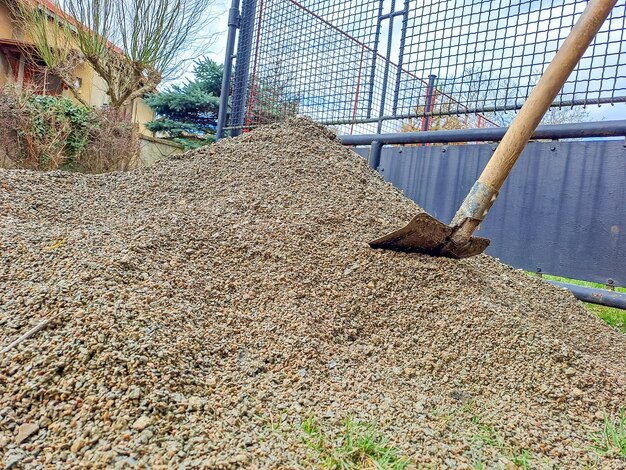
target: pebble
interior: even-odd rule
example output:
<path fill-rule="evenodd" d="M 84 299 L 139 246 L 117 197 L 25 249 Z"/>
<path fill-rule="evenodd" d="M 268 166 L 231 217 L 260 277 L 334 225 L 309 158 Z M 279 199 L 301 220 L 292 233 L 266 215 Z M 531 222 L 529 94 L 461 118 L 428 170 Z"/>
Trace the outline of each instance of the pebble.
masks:
<path fill-rule="evenodd" d="M 152 419 L 147 416 L 143 416 L 139 418 L 132 424 L 132 429 L 139 431 L 143 431 L 146 428 L 152 424 Z"/>
<path fill-rule="evenodd" d="M 572 377 L 576 374 L 576 370 L 572 368 L 566 368 L 564 372 L 566 376 L 567 377 L 571 378 Z"/>
<path fill-rule="evenodd" d="M 25 441 L 31 436 L 39 431 L 39 426 L 35 423 L 25 423 L 18 427 L 18 432 L 15 438 L 15 442 L 19 445 Z"/>
<path fill-rule="evenodd" d="M 20 449 L 13 448 L 15 449 L 10 449 L 5 453 L 3 461 L 5 470 L 10 470 L 13 468 L 27 456 L 26 452 Z"/>
<path fill-rule="evenodd" d="M 87 443 L 87 442 L 84 438 L 80 437 L 76 439 L 75 439 L 70 448 L 70 452 L 76 453 L 80 451 Z"/>
<path fill-rule="evenodd" d="M 138 387 L 131 387 L 128 392 L 128 397 L 133 400 L 136 400 L 140 398 L 141 396 L 141 389 Z"/>

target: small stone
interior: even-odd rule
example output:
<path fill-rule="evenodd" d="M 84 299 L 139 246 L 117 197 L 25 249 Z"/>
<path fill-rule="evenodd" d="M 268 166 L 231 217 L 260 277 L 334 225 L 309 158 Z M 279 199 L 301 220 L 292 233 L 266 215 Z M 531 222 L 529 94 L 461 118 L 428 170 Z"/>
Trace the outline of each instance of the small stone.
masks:
<path fill-rule="evenodd" d="M 139 387 L 134 386 L 132 387 L 131 387 L 129 391 L 128 396 L 130 399 L 135 400 L 139 399 L 141 395 L 141 391 Z"/>
<path fill-rule="evenodd" d="M 24 423 L 18 428 L 18 432 L 15 438 L 15 441 L 18 445 L 22 443 L 39 430 L 39 426 L 35 423 Z"/>
<path fill-rule="evenodd" d="M 328 368 L 331 369 L 335 368 L 337 364 L 338 363 L 334 360 L 332 360 L 328 362 Z"/>
<path fill-rule="evenodd" d="M 154 435 L 154 433 L 149 429 L 145 429 L 147 430 L 142 431 L 140 435 L 138 436 L 137 441 L 143 444 L 147 443 Z"/>
<path fill-rule="evenodd" d="M 88 442 L 84 439 L 79 437 L 80 438 L 75 439 L 72 444 L 70 450 L 72 453 L 76 453 L 80 451 L 87 443 Z"/>
<path fill-rule="evenodd" d="M 570 367 L 570 368 L 565 369 L 564 374 L 565 372 L 566 377 L 570 378 L 574 376 L 576 374 L 576 370 Z"/>
<path fill-rule="evenodd" d="M 573 396 L 577 397 L 581 397 L 584 393 L 581 389 L 575 387 L 572 391 Z"/>
<path fill-rule="evenodd" d="M 197 409 L 201 408 L 204 404 L 204 400 L 200 397 L 196 396 L 193 396 L 188 399 L 188 404 L 191 408 L 196 409 Z"/>
<path fill-rule="evenodd" d="M 21 449 L 15 448 L 11 449 L 5 454 L 3 462 L 5 467 L 5 470 L 9 470 L 13 468 L 21 461 L 26 457 L 26 453 Z"/>
<path fill-rule="evenodd" d="M 146 428 L 151 425 L 152 421 L 150 417 L 146 416 L 143 416 L 139 418 L 132 424 L 132 429 L 140 431 L 142 431 Z"/>
<path fill-rule="evenodd" d="M 114 423 L 112 427 L 113 430 L 121 430 L 126 428 L 128 424 L 128 421 L 124 418 L 118 418 Z"/>

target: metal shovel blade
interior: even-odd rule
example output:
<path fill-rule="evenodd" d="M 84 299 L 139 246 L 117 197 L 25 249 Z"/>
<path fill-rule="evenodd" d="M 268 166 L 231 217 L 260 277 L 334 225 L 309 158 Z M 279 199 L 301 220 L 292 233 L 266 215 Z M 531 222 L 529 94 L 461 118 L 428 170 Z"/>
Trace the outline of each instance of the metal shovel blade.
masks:
<path fill-rule="evenodd" d="M 455 229 L 443 223 L 426 213 L 421 213 L 416 216 L 404 227 L 369 243 L 370 247 L 406 252 L 415 252 L 427 254 L 433 256 L 440 256 L 459 259 L 474 256 L 483 252 L 490 243 L 489 239 L 478 237 L 470 237 L 462 242 L 458 242 L 451 239 Z"/>

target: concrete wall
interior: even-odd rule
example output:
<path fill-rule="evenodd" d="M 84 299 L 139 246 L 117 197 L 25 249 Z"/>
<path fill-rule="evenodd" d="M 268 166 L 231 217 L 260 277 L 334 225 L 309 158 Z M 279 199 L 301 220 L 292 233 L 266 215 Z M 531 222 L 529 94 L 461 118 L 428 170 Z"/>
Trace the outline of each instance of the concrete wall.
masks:
<path fill-rule="evenodd" d="M 90 85 L 89 94 L 89 103 L 96 107 L 100 107 L 109 103 L 110 99 L 106 92 L 107 88 L 106 82 L 96 73 L 91 68 L 91 67 L 85 66 L 90 70 L 91 74 L 89 81 Z"/>
<path fill-rule="evenodd" d="M 137 97 L 132 104 L 133 113 L 132 116 L 133 121 L 139 124 L 139 129 L 141 134 L 150 137 L 154 134 L 145 127 L 145 123 L 152 121 L 154 118 L 154 111 L 147 105 L 143 99 Z"/>
<path fill-rule="evenodd" d="M 13 26 L 11 22 L 10 13 L 8 8 L 4 1 L 0 0 L 0 38 L 13 38 Z M 0 56 L 0 86 L 6 85 L 11 74 L 11 70 L 8 62 L 2 53 Z"/>
<path fill-rule="evenodd" d="M 169 156 L 183 154 L 185 148 L 181 145 L 170 141 L 142 135 L 140 138 L 140 156 L 138 166 L 143 167 L 151 166 L 158 161 Z"/>

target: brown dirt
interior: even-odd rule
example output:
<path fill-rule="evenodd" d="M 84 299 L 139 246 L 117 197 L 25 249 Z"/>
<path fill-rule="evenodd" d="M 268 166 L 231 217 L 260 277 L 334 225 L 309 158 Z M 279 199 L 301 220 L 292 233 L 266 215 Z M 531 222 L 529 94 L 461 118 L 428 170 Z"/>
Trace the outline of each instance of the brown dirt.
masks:
<path fill-rule="evenodd" d="M 301 442 L 299 420 L 314 414 L 332 434 L 346 416 L 374 423 L 415 464 L 431 464 L 437 468 L 470 468 L 482 461 L 490 468 L 509 468 L 524 450 L 529 451 L 533 467 L 573 467 L 595 464 L 607 469 L 626 466 L 618 456 L 597 457 L 591 450 L 591 435 L 601 428 L 603 413 L 615 414 L 626 401 L 626 337 L 603 324 L 569 294 L 484 255 L 461 261 L 369 249 L 366 242 L 406 223 L 420 209 L 369 169 L 362 159 L 340 145 L 328 131 L 303 118 L 257 131 L 139 171 L 95 176 L 0 170 L 0 346 L 4 346 L 45 317 L 60 312 L 58 321 L 0 358 L 0 457 L 6 465 L 105 466 L 284 468 L 316 466 L 316 456 Z M 498 439 L 480 438 L 488 428 Z"/>

